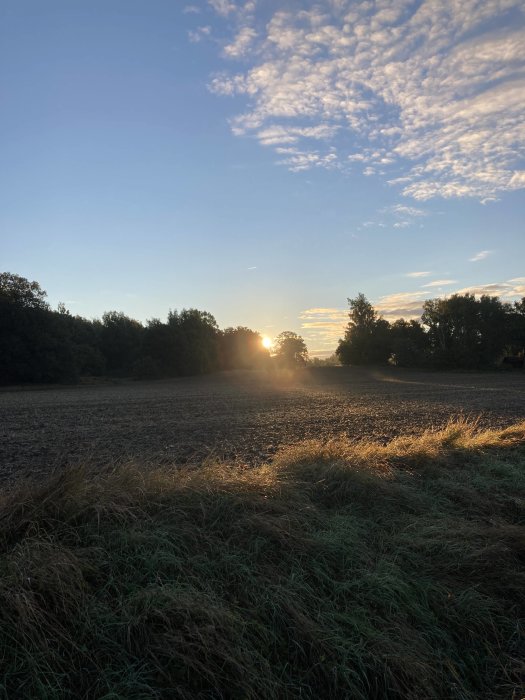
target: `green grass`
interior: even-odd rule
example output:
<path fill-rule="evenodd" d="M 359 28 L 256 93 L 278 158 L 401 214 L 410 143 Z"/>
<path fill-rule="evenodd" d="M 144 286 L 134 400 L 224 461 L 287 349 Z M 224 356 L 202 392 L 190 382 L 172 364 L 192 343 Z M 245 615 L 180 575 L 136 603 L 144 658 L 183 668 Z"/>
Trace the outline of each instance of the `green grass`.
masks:
<path fill-rule="evenodd" d="M 459 422 L 440 432 L 396 440 L 385 446 L 345 441 L 309 442 L 281 451 L 271 464 L 254 470 L 211 464 L 196 471 L 143 470 L 127 464 L 101 474 L 91 470 L 70 470 L 42 484 L 21 483 L 0 502 L 0 698 L 239 698 L 460 699 L 521 698 L 524 672 L 525 535 L 523 529 L 525 494 L 525 423 L 500 431 L 478 431 L 475 425 Z"/>

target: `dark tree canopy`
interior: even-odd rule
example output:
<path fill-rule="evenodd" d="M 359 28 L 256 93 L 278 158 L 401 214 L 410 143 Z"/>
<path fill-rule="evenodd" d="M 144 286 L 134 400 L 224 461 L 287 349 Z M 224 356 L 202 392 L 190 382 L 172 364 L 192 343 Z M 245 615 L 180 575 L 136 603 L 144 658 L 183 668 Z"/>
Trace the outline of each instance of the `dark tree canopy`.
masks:
<path fill-rule="evenodd" d="M 251 369 L 260 368 L 268 365 L 270 355 L 268 350 L 262 346 L 262 336 L 258 333 L 246 327 L 239 326 L 234 328 L 232 327 L 227 328 L 223 331 L 220 344 L 221 364 L 225 369 Z"/>
<path fill-rule="evenodd" d="M 343 364 L 353 364 L 357 365 L 389 362 L 401 366 L 421 366 L 459 368 L 479 368 L 492 367 L 507 354 L 516 354 L 518 358 L 523 356 L 525 348 L 525 298 L 512 304 L 502 302 L 499 298 L 484 295 L 478 298 L 471 294 L 455 294 L 447 298 L 430 299 L 424 302 L 421 321 L 400 319 L 391 324 L 378 316 L 373 307 L 362 293 L 355 298 L 349 299 L 350 311 L 348 324 L 344 339 L 339 342 L 337 354 Z"/>
<path fill-rule="evenodd" d="M 11 303 L 24 308 L 43 309 L 47 309 L 48 305 L 45 301 L 46 293 L 36 281 L 31 282 L 25 278 L 8 272 L 0 273 L 0 301 Z"/>
<path fill-rule="evenodd" d="M 385 362 L 390 355 L 389 334 L 389 323 L 378 316 L 373 307 L 361 292 L 355 299 L 348 299 L 350 309 L 349 314 L 349 320 L 344 339 L 340 341 L 336 352 L 342 364 L 350 364 L 361 365 Z"/>
<path fill-rule="evenodd" d="M 495 363 L 510 338 L 509 332 L 510 305 L 502 303 L 497 297 L 482 296 L 478 300 L 471 294 L 459 295 L 455 294 L 448 298 L 425 301 L 423 308 L 422 322 L 428 329 L 428 339 L 430 351 L 437 366 L 473 368 L 487 366 Z"/>
<path fill-rule="evenodd" d="M 308 359 L 308 353 L 306 345 L 303 338 L 294 332 L 290 331 L 284 331 L 276 337 L 274 344 L 274 356 L 277 363 L 281 366 L 290 368 L 304 366 Z"/>
<path fill-rule="evenodd" d="M 134 376 L 138 378 L 171 377 L 202 374 L 224 369 L 252 369 L 276 366 L 294 368 L 305 365 L 308 360 L 307 348 L 302 337 L 291 331 L 284 331 L 275 339 L 273 359 L 263 346 L 260 333 L 241 326 L 220 331 L 215 319 L 209 312 L 193 309 L 170 312 L 166 321 L 153 319 L 143 324 L 118 311 L 109 311 L 98 321 L 71 315 L 62 303 L 53 311 L 46 301 L 46 293 L 38 284 L 15 274 L 0 272 L 0 383 L 41 382 L 72 382 L 83 376 Z M 342 364 L 366 365 L 387 362 L 401 366 L 476 368 L 492 367 L 509 354 L 509 366 L 521 366 L 525 352 L 525 298 L 510 304 L 492 296 L 454 295 L 447 298 L 430 299 L 424 303 L 421 321 L 400 319 L 391 324 L 381 317 L 362 293 L 349 301 L 349 319 L 344 338 L 339 343 L 335 354 Z"/>
<path fill-rule="evenodd" d="M 155 318 L 143 324 L 118 311 L 107 311 L 100 320 L 89 320 L 69 314 L 64 304 L 60 304 L 57 311 L 51 310 L 45 300 L 46 294 L 37 283 L 10 273 L 1 273 L 0 278 L 0 383 L 73 381 L 82 375 L 134 376 L 138 378 L 172 377 L 184 375 L 201 374 L 222 369 L 244 369 L 261 366 L 269 360 L 269 352 L 262 347 L 260 334 L 247 328 L 239 328 L 220 331 L 215 319 L 209 312 L 193 309 L 170 312 L 165 323 Z"/>

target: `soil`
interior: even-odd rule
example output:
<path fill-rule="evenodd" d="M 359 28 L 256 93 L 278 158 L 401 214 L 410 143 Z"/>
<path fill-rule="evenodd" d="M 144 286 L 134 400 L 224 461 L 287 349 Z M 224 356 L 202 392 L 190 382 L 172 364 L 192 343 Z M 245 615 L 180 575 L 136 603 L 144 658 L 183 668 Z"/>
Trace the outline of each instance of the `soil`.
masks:
<path fill-rule="evenodd" d="M 57 388 L 11 388 L 0 390 L 0 479 L 5 480 L 21 474 L 38 474 L 87 460 L 98 466 L 132 459 L 145 464 L 197 464 L 205 457 L 219 457 L 254 466 L 269 459 L 280 446 L 309 438 L 326 439 L 343 434 L 356 439 L 372 439 L 384 442 L 400 434 L 414 434 L 430 427 L 439 427 L 458 416 L 480 417 L 481 425 L 501 427 L 525 418 L 525 373 L 520 371 L 485 373 L 434 373 L 387 368 L 368 369 L 329 367 L 304 370 L 294 374 L 240 371 L 209 376 L 146 382 L 121 382 Z"/>

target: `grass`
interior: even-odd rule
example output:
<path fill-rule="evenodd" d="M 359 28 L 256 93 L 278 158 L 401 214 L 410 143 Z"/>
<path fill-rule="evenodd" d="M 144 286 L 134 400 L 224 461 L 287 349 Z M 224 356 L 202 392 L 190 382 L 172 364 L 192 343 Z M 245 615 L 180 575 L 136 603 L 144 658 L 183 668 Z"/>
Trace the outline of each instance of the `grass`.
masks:
<path fill-rule="evenodd" d="M 0 501 L 0 698 L 243 698 L 460 699 L 521 698 L 524 673 L 525 537 L 523 527 L 525 492 L 525 422 L 505 430 L 480 431 L 475 424 L 460 422 L 416 438 L 399 438 L 386 445 L 351 441 L 308 442 L 282 450 L 269 465 L 253 470 L 224 465 L 206 465 L 198 470 L 141 470 L 137 465 L 122 465 L 109 472 L 75 469 L 56 475 L 44 483 L 21 483 Z"/>

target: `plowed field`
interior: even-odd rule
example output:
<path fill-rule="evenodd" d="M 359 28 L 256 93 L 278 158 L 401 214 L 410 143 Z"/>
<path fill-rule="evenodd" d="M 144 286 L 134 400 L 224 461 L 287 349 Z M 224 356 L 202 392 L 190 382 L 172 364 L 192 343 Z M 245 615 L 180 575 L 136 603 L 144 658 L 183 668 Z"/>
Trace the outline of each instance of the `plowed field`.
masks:
<path fill-rule="evenodd" d="M 479 417 L 484 426 L 504 426 L 525 417 L 525 373 L 519 371 L 495 373 L 433 373 L 392 369 L 314 368 L 291 375 L 283 373 L 231 372 L 205 377 L 149 382 L 123 382 L 89 386 L 19 389 L 5 389 L 0 392 L 0 450 L 1 478 L 5 479 L 21 473 L 38 473 L 87 459 L 99 465 L 130 459 L 152 464 L 173 463 L 196 463 L 207 455 L 229 458 L 251 465 L 268 459 L 279 446 L 308 438 L 328 438 L 342 434 L 385 441 L 400 434 L 417 433 L 431 426 L 438 427 L 460 415 Z"/>

